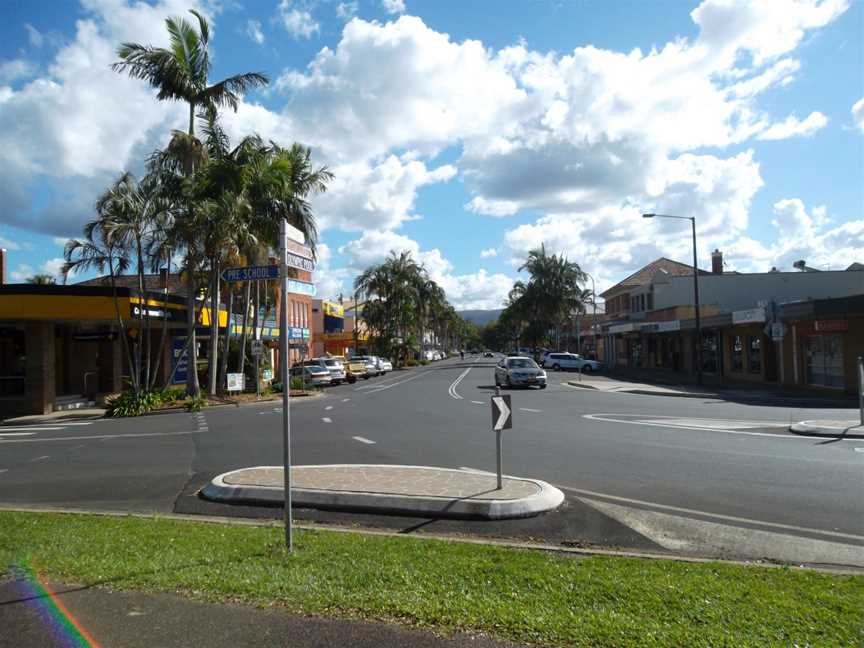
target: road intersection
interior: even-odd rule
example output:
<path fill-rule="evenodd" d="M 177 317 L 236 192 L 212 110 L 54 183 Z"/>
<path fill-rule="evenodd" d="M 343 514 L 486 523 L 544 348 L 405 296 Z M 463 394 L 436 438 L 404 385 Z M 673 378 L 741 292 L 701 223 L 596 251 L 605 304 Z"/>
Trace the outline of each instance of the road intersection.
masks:
<path fill-rule="evenodd" d="M 542 479 L 564 490 L 568 499 L 560 511 L 533 519 L 509 523 L 428 522 L 426 530 L 531 538 L 557 543 L 656 549 L 728 557 L 766 557 L 785 561 L 864 565 L 864 457 L 862 440 L 814 438 L 787 432 L 791 420 L 849 415 L 842 410 L 805 410 L 772 403 L 758 404 L 597 392 L 569 387 L 567 374 L 550 372 L 548 390 L 504 390 L 512 396 L 513 429 L 504 431 L 504 469 L 507 474 Z M 0 504 L 157 512 L 189 512 L 278 517 L 279 511 L 202 503 L 195 494 L 212 476 L 247 466 L 278 465 L 281 457 L 280 406 L 271 401 L 237 407 L 214 407 L 198 413 L 181 412 L 121 420 L 102 420 L 0 428 Z M 296 464 L 391 464 L 424 465 L 495 472 L 495 435 L 491 430 L 489 400 L 494 393 L 493 362 L 450 360 L 354 385 L 330 388 L 324 397 L 292 400 L 293 452 Z M 298 510 L 298 518 L 405 529 L 422 520 Z"/>

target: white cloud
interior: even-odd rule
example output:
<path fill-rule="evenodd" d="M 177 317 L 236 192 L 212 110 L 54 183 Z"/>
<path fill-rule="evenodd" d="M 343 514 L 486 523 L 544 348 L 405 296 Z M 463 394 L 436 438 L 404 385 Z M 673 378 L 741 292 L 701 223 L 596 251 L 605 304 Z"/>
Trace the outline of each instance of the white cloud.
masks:
<path fill-rule="evenodd" d="M 864 133 L 864 97 L 856 102 L 853 106 L 851 110 L 854 121 L 859 129 Z"/>
<path fill-rule="evenodd" d="M 349 0 L 351 1 L 341 2 L 336 6 L 336 13 L 337 17 L 343 20 L 349 20 L 357 14 L 359 7 L 357 0 Z"/>
<path fill-rule="evenodd" d="M 53 258 L 47 260 L 36 269 L 32 266 L 28 264 L 19 264 L 16 270 L 10 272 L 9 275 L 12 281 L 21 283 L 26 281 L 29 278 L 37 274 L 43 274 L 52 276 L 59 282 L 62 278 L 60 271 L 64 263 L 64 259 L 60 258 Z"/>
<path fill-rule="evenodd" d="M 827 125 L 828 119 L 825 115 L 817 111 L 813 111 L 807 118 L 800 122 L 794 115 L 781 122 L 774 124 L 758 135 L 758 140 L 779 140 L 786 139 L 797 136 L 808 137 L 813 135 L 817 131 Z"/>
<path fill-rule="evenodd" d="M 417 218 L 413 211 L 418 189 L 423 186 L 450 180 L 456 173 L 455 167 L 446 164 L 429 170 L 423 162 L 413 160 L 404 162 L 392 154 L 379 162 L 362 162 L 338 165 L 332 168 L 335 176 L 326 193 L 314 198 L 313 203 L 323 228 L 334 227 L 350 231 L 373 229 L 395 229 L 405 221 Z"/>
<path fill-rule="evenodd" d="M 320 32 L 320 25 L 312 16 L 311 11 L 305 8 L 299 8 L 294 6 L 293 0 L 281 0 L 279 7 L 279 11 L 283 25 L 290 35 L 296 38 L 309 38 L 314 34 Z"/>
<path fill-rule="evenodd" d="M 37 65 L 31 61 L 23 59 L 12 59 L 8 60 L 0 60 L 0 83 L 10 83 L 17 80 L 33 76 L 38 69 Z"/>
<path fill-rule="evenodd" d="M 479 195 L 463 206 L 469 211 L 479 214 L 498 217 L 505 216 L 509 216 L 514 214 L 519 210 L 519 205 L 516 201 L 502 200 L 493 200 L 485 199 Z"/>
<path fill-rule="evenodd" d="M 27 32 L 29 43 L 34 47 L 38 48 L 42 46 L 44 42 L 44 38 L 42 34 L 36 28 L 26 22 L 24 26 Z"/>
<path fill-rule="evenodd" d="M 407 10 L 404 1 L 405 0 L 382 0 L 382 6 L 386 13 L 391 14 L 398 14 L 403 13 Z"/>
<path fill-rule="evenodd" d="M 53 243 L 61 247 L 65 247 L 65 246 L 69 239 L 66 237 L 53 237 Z"/>
<path fill-rule="evenodd" d="M 12 281 L 18 283 L 26 282 L 27 279 L 35 274 L 33 267 L 28 264 L 19 264 L 17 268 L 9 272 L 9 276 Z"/>
<path fill-rule="evenodd" d="M 0 249 L 13 250 L 17 250 L 21 249 L 21 245 L 18 243 L 9 239 L 3 238 L 5 237 L 0 237 Z"/>
<path fill-rule="evenodd" d="M 481 258 L 497 257 L 498 253 L 495 248 L 489 248 L 487 249 L 481 250 L 480 254 Z"/>
<path fill-rule="evenodd" d="M 262 28 L 261 22 L 253 19 L 248 19 L 246 25 L 246 35 L 257 44 L 262 45 L 265 41 L 265 37 Z"/>

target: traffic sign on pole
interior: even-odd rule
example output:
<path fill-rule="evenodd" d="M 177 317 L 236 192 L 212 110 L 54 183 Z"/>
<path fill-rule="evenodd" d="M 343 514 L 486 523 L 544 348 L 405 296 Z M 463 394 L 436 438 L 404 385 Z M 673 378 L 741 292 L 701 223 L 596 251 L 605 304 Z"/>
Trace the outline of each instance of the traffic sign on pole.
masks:
<path fill-rule="evenodd" d="M 312 260 L 290 252 L 286 249 L 284 252 L 284 264 L 289 267 L 303 270 L 311 272 L 314 271 L 315 266 Z"/>
<path fill-rule="evenodd" d="M 290 374 L 288 366 L 289 362 L 288 313 L 288 280 L 287 273 L 283 273 L 280 300 L 280 371 L 282 386 L 283 462 L 284 514 L 285 540 L 287 549 L 292 552 L 293 546 L 291 480 L 290 476 L 291 462 L 290 423 Z M 280 239 L 281 243 L 280 248 L 283 264 L 287 264 L 289 253 L 286 246 L 291 227 L 284 218 L 281 222 Z"/>
<path fill-rule="evenodd" d="M 280 269 L 278 265 L 266 266 L 251 266 L 230 268 L 226 268 L 221 274 L 222 279 L 227 282 L 238 282 L 262 280 L 278 279 L 280 275 Z"/>
<path fill-rule="evenodd" d="M 512 428 L 512 420 L 511 399 L 510 395 L 497 395 L 492 397 L 491 401 L 492 407 L 492 424 L 495 431 Z"/>

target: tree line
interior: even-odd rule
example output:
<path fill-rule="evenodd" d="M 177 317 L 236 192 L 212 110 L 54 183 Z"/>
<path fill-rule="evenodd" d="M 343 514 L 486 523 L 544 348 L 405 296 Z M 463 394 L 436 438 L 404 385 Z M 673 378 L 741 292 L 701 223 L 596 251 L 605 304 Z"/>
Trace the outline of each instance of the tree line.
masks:
<path fill-rule="evenodd" d="M 126 42 L 119 47 L 113 70 L 147 82 L 156 89 L 158 101 L 181 101 L 188 105 L 188 130 L 173 130 L 167 147 L 154 151 L 145 162 L 145 174 L 140 179 L 125 171 L 100 197 L 96 204 L 96 218 L 86 224 L 82 238 L 72 239 L 65 245 L 63 275 L 93 269 L 107 275 L 114 298 L 116 320 L 130 372 L 130 389 L 137 395 L 155 390 L 167 337 L 167 303 L 159 323 L 146 314 L 147 308 L 138 309 L 136 333 L 130 333 L 117 301 L 117 278 L 131 269 L 137 277 L 138 295 L 147 302 L 146 273 L 166 269 L 169 276 L 174 266 L 181 273 L 186 289 L 186 354 L 188 361 L 187 394 L 200 398 L 196 328 L 203 322 L 204 304 L 209 302 L 210 323 L 208 392 L 213 395 L 224 382 L 229 363 L 229 325 L 220 338 L 218 317 L 221 294 L 227 291 L 229 319 L 234 309 L 235 287 L 220 285 L 220 272 L 227 266 L 266 263 L 278 243 L 279 224 L 283 218 L 303 232 L 314 253 L 317 236 L 316 219 L 308 201 L 311 195 L 325 191 L 333 174 L 324 166 L 313 166 L 310 149 L 296 143 L 286 147 L 252 133 L 233 144 L 220 123 L 220 110 L 237 108 L 241 94 L 269 83 L 265 75 L 253 71 L 210 82 L 209 27 L 205 18 L 193 9 L 196 24 L 174 16 L 165 20 L 169 38 L 168 49 Z M 254 332 L 259 328 L 260 294 L 247 282 L 243 290 L 243 334 L 236 362 L 238 372 L 242 372 L 246 356 L 248 314 L 252 310 Z M 150 328 L 160 325 L 161 333 L 155 343 Z"/>

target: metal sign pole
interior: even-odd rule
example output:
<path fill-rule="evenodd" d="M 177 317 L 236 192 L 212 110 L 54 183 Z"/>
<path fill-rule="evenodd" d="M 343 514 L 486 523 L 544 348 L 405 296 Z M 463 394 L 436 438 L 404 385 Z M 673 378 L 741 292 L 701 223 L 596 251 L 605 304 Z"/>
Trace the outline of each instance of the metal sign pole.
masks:
<path fill-rule="evenodd" d="M 495 429 L 496 436 L 497 468 L 497 489 L 500 490 L 503 488 L 502 468 L 503 457 L 502 446 L 502 429 Z M 501 396 L 501 387 L 495 387 L 495 396 Z"/>
<path fill-rule="evenodd" d="M 291 462 L 290 439 L 290 375 L 289 368 L 288 303 L 288 275 L 286 263 L 288 253 L 286 244 L 287 234 L 287 221 L 283 219 L 280 228 L 280 255 L 283 266 L 281 272 L 280 319 L 280 370 L 283 388 L 282 397 L 283 442 L 284 504 L 284 516 L 285 540 L 288 551 L 293 551 L 291 484 L 290 474 Z"/>
<path fill-rule="evenodd" d="M 864 426 L 864 356 L 858 356 L 858 383 L 859 399 L 860 421 L 861 425 Z"/>

